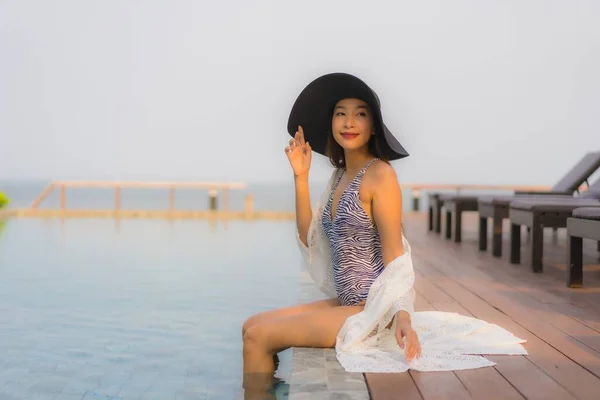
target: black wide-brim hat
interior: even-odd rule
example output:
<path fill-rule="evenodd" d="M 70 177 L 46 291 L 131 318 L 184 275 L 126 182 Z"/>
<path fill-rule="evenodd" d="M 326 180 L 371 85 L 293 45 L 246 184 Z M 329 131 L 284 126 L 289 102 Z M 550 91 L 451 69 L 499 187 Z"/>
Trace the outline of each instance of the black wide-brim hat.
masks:
<path fill-rule="evenodd" d="M 327 139 L 331 132 L 333 109 L 340 100 L 348 98 L 357 98 L 367 103 L 370 108 L 374 118 L 375 132 L 382 139 L 381 148 L 388 160 L 396 160 L 401 159 L 409 155 L 383 122 L 380 102 L 376 93 L 364 82 L 358 78 L 346 73 L 331 73 L 320 77 L 311 82 L 299 95 L 293 106 L 288 120 L 287 129 L 289 134 L 294 137 L 299 125 L 303 128 L 305 140 L 309 142 L 313 151 L 323 155 L 326 154 Z"/>

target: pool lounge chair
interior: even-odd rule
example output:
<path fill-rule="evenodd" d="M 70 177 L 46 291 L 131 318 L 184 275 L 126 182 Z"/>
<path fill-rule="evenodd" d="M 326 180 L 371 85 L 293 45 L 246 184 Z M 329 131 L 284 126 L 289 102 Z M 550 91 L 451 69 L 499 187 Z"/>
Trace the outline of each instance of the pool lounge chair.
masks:
<path fill-rule="evenodd" d="M 510 262 L 514 264 L 520 263 L 521 241 L 521 226 L 524 225 L 531 229 L 531 265 L 534 272 L 543 272 L 543 228 L 563 228 L 567 226 L 567 220 L 575 209 L 582 207 L 600 207 L 600 200 L 593 197 L 595 193 L 590 191 L 587 196 L 583 196 L 579 198 L 524 198 L 512 201 L 509 207 L 509 217 L 511 225 L 510 236 Z M 590 187 L 591 188 L 600 187 L 600 179 Z"/>
<path fill-rule="evenodd" d="M 429 229 L 439 233 L 441 229 L 441 212 L 442 206 L 446 211 L 446 230 L 445 235 L 447 239 L 454 237 L 454 242 L 461 242 L 461 229 L 462 211 L 479 211 L 479 198 L 490 199 L 496 197 L 506 198 L 511 196 L 474 196 L 432 193 L 429 197 Z M 529 192 L 523 191 L 515 191 L 514 196 L 572 196 L 583 183 L 587 183 L 587 179 L 600 167 L 600 151 L 588 153 L 575 165 L 548 191 Z M 494 212 L 486 213 L 487 209 L 483 211 L 486 218 L 485 222 L 480 220 L 480 228 L 485 228 L 485 242 L 483 238 L 483 232 L 480 233 L 480 248 L 487 247 L 487 218 L 493 218 L 496 222 L 494 230 L 496 234 L 495 243 L 501 235 L 501 224 L 497 223 L 507 216 L 507 210 L 503 213 Z M 501 253 L 501 247 L 496 246 L 496 256 Z"/>
<path fill-rule="evenodd" d="M 567 248 L 567 287 L 582 287 L 583 283 L 583 239 L 589 239 L 598 241 L 598 250 L 600 251 L 600 207 L 574 208 L 571 217 L 567 218 L 567 239 L 568 243 Z"/>
<path fill-rule="evenodd" d="M 479 249 L 483 251 L 487 250 L 487 219 L 491 217 L 493 221 L 492 248 L 492 254 L 496 257 L 501 257 L 502 254 L 503 220 L 509 218 L 509 207 L 512 201 L 521 198 L 546 200 L 584 198 L 596 198 L 600 200 L 600 178 L 589 186 L 587 191 L 583 192 L 577 197 L 570 195 L 543 195 L 533 194 L 509 196 L 483 196 L 478 199 L 479 222 Z"/>

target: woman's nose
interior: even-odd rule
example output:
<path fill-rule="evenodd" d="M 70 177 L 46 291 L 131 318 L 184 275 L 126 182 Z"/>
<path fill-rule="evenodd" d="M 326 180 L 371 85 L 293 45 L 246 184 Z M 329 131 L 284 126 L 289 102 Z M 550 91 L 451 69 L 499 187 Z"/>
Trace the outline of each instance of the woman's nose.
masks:
<path fill-rule="evenodd" d="M 352 117 L 347 117 L 344 124 L 345 128 L 350 128 L 354 127 L 354 121 Z"/>

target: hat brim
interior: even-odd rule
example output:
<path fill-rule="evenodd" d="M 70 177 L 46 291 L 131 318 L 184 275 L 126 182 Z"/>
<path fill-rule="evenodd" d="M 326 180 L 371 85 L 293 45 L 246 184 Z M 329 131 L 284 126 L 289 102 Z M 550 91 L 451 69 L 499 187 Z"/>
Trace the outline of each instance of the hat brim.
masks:
<path fill-rule="evenodd" d="M 385 157 L 389 160 L 397 160 L 408 156 L 408 153 L 386 126 L 383 121 L 379 100 L 375 92 L 357 77 L 344 73 L 332 73 L 320 77 L 311 82 L 300 94 L 296 100 L 289 115 L 287 127 L 288 133 L 293 137 L 298 129 L 298 126 L 302 126 L 305 138 L 310 143 L 312 150 L 322 155 L 326 155 L 327 138 L 331 134 L 332 110 L 336 103 L 345 98 L 357 98 L 366 102 L 372 111 L 376 128 L 374 133 L 383 139 L 381 145 Z"/>

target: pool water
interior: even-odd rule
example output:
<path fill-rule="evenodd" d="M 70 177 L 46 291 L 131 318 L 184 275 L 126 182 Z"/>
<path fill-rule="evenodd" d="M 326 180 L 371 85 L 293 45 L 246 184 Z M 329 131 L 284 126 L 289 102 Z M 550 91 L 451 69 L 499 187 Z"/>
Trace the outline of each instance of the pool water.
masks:
<path fill-rule="evenodd" d="M 245 319 L 256 312 L 296 304 L 300 261 L 294 237 L 294 222 L 230 222 L 143 220 L 71 219 L 62 222 L 57 219 L 11 219 L 1 228 L 0 237 L 0 399 L 236 399 L 241 395 L 242 367 L 241 325 Z M 283 352 L 278 375 L 286 379 L 290 353 Z"/>

